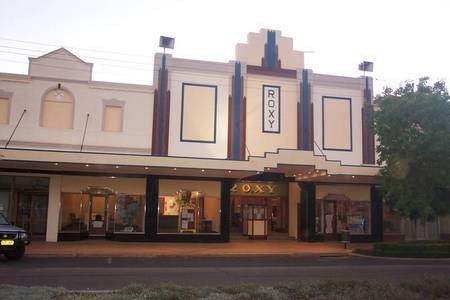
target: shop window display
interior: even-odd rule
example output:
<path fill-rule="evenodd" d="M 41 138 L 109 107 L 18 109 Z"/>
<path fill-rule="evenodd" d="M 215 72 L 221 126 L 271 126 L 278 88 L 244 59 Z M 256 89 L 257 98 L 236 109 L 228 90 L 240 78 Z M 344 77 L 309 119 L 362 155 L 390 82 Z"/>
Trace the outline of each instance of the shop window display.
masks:
<path fill-rule="evenodd" d="M 160 194 L 158 204 L 158 234 L 220 234 L 220 198 L 216 195 L 220 194 L 220 183 L 216 183 L 206 182 L 205 191 L 201 190 L 203 182 L 191 181 L 178 182 L 173 180 L 160 180 Z"/>
<path fill-rule="evenodd" d="M 105 234 L 105 231 L 111 233 L 144 233 L 145 197 L 142 195 L 114 194 L 93 195 L 86 193 L 63 193 L 61 201 L 60 232 L 65 233 L 75 233 L 86 232 L 98 234 L 99 233 Z M 94 198 L 96 202 L 94 206 L 93 202 Z"/>
<path fill-rule="evenodd" d="M 131 195 L 118 195 L 116 201 L 115 209 L 114 230 L 115 233 L 142 233 L 144 230 L 145 201 L 143 196 Z"/>
<path fill-rule="evenodd" d="M 87 230 L 87 222 L 88 222 L 86 210 L 87 203 L 88 199 L 85 199 L 89 196 L 87 194 L 75 193 L 63 193 L 61 201 L 60 232 L 82 232 Z"/>
<path fill-rule="evenodd" d="M 370 219 L 370 201 L 362 201 L 344 200 L 318 199 L 316 203 L 316 216 L 315 220 L 317 233 L 326 234 L 331 234 L 342 233 L 343 230 L 350 230 L 351 235 L 366 235 L 371 234 Z"/>

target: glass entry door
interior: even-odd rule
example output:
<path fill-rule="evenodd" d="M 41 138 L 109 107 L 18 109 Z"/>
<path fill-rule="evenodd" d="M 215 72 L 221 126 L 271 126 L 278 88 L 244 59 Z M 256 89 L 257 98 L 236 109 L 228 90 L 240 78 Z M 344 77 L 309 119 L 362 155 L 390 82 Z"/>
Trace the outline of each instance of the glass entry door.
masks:
<path fill-rule="evenodd" d="M 107 209 L 107 200 L 106 202 L 107 197 L 104 195 L 91 195 L 89 221 L 89 235 L 94 236 L 103 236 L 106 234 L 107 218 L 108 220 Z"/>
<path fill-rule="evenodd" d="M 47 222 L 48 194 L 33 193 L 23 192 L 18 194 L 18 206 L 16 222 L 17 226 L 21 227 L 28 231 L 32 235 L 45 235 L 46 231 Z"/>

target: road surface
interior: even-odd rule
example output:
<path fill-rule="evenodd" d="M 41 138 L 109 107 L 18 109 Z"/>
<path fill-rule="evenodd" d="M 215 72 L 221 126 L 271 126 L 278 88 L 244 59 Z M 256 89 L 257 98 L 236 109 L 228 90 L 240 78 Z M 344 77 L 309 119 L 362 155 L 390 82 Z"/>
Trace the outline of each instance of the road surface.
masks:
<path fill-rule="evenodd" d="M 231 285 L 244 283 L 269 284 L 292 282 L 303 280 L 370 280 L 374 279 L 389 280 L 408 280 L 428 278 L 445 278 L 450 279 L 450 260 L 391 260 L 350 256 L 336 257 L 273 255 L 269 256 L 236 256 L 214 257 L 159 257 L 143 258 L 43 257 L 26 257 L 16 262 L 0 258 L 0 283 L 30 286 L 34 285 L 47 286 L 62 286 L 69 289 L 82 290 L 102 290 L 117 289 L 132 283 L 142 283 L 150 285 L 158 285 L 162 283 L 171 283 L 180 285 L 201 286 Z"/>

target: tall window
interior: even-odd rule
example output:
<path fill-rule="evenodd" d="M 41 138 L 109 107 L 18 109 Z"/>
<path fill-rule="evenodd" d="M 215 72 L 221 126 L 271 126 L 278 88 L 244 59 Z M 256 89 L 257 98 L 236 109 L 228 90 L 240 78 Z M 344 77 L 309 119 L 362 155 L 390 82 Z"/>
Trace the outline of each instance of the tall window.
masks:
<path fill-rule="evenodd" d="M 74 97 L 66 90 L 60 88 L 56 88 L 49 91 L 44 95 L 43 99 L 41 117 L 41 126 L 43 127 L 52 128 L 69 129 L 73 128 Z"/>
<path fill-rule="evenodd" d="M 9 114 L 10 108 L 9 110 L 10 104 L 10 100 L 7 98 L 0 97 L 0 124 L 8 124 L 9 122 Z"/>
<path fill-rule="evenodd" d="M 122 131 L 123 113 L 123 108 L 120 106 L 109 105 L 105 105 L 104 110 L 103 130 L 106 131 L 114 132 L 118 132 Z"/>

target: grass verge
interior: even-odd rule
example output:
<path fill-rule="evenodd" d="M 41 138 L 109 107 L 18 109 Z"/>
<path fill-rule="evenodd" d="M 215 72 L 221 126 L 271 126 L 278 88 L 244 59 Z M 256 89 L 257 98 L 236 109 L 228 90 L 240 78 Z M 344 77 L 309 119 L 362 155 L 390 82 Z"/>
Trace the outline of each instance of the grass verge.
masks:
<path fill-rule="evenodd" d="M 185 287 L 173 285 L 164 285 L 156 287 L 149 287 L 144 285 L 134 284 L 114 292 L 94 292 L 84 293 L 71 291 L 61 288 L 39 287 L 23 287 L 8 285 L 0 285 L 0 298 L 5 300 L 14 299 L 59 299 L 63 300 L 68 299 L 72 300 L 87 299 L 98 300 L 145 299 L 172 300 L 181 299 L 185 300 L 194 299 L 212 300 L 253 299 L 257 300 L 288 299 L 403 299 L 411 300 L 418 299 L 450 299 L 450 279 L 444 280 L 431 279 L 411 282 L 363 281 L 350 281 L 340 282 L 336 281 L 316 282 L 304 282 L 288 284 L 281 284 L 272 286 L 244 285 L 225 287 Z"/>

